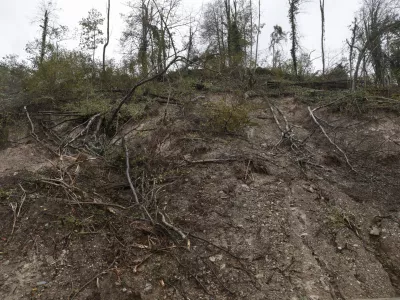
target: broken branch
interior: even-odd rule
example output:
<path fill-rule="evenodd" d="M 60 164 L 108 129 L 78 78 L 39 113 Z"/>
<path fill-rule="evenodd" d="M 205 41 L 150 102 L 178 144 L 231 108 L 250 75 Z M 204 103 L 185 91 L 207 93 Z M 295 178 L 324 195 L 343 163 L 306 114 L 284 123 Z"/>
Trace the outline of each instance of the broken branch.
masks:
<path fill-rule="evenodd" d="M 337 144 L 333 142 L 331 138 L 329 137 L 324 128 L 317 120 L 313 112 L 309 106 L 308 109 L 308 110 L 311 117 L 316 125 L 320 128 L 322 132 L 330 143 L 343 155 L 346 161 L 346 162 L 351 169 L 352 171 L 356 172 L 356 171 L 350 162 L 347 155 Z"/>

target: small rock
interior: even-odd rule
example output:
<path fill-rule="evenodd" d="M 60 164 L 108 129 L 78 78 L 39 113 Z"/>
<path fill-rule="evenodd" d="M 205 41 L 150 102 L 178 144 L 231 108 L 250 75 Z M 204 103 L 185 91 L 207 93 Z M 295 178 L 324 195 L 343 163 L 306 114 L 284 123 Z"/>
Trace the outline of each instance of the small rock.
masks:
<path fill-rule="evenodd" d="M 221 199 L 225 199 L 229 198 L 227 194 L 223 191 L 219 191 L 220 197 Z"/>
<path fill-rule="evenodd" d="M 47 263 L 47 264 L 52 265 L 56 263 L 55 259 L 51 256 L 46 255 L 45 258 L 45 259 Z"/>
<path fill-rule="evenodd" d="M 377 226 L 373 226 L 370 232 L 370 235 L 377 236 L 379 236 L 381 232 L 379 228 Z"/>
<path fill-rule="evenodd" d="M 221 254 L 214 256 L 210 256 L 209 259 L 211 262 L 219 261 L 222 260 L 223 257 L 222 254 Z"/>
<path fill-rule="evenodd" d="M 153 288 L 151 284 L 152 283 L 146 283 L 144 290 L 144 292 L 150 292 Z"/>
<path fill-rule="evenodd" d="M 41 286 L 47 284 L 47 282 L 45 281 L 40 281 L 36 283 L 37 286 Z"/>
<path fill-rule="evenodd" d="M 127 288 L 122 288 L 122 292 L 125 292 L 123 293 L 127 292 Z"/>
<path fill-rule="evenodd" d="M 250 192 L 250 187 L 248 185 L 244 184 L 241 185 L 242 190 L 246 192 Z"/>

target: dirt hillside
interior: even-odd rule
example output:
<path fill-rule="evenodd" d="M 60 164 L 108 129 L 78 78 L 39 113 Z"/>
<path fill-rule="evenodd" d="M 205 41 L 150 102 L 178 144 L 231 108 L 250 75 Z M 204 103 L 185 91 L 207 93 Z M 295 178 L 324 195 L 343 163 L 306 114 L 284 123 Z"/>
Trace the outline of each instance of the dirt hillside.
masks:
<path fill-rule="evenodd" d="M 57 157 L 31 137 L 0 151 L 0 299 L 10 300 L 25 299 L 149 299 L 262 299 L 321 300 L 394 297 L 400 294 L 400 118 L 395 112 L 374 110 L 361 114 L 350 114 L 330 105 L 319 108 L 292 97 L 275 99 L 255 95 L 246 101 L 251 104 L 248 123 L 237 131 L 217 131 L 204 126 L 202 108 L 219 101 L 236 101 L 225 94 L 205 93 L 188 104 L 154 103 L 148 117 L 126 125 L 124 132 L 129 150 L 132 180 L 142 201 L 147 208 L 165 218 L 164 227 L 150 221 L 135 203 L 125 175 L 125 155 L 121 141 L 116 137 L 113 142 L 122 150 L 110 159 L 105 155 L 87 154 L 84 160 Z M 58 135 L 66 134 L 68 128 L 61 128 Z M 308 105 L 313 109 L 315 120 L 311 117 Z"/>

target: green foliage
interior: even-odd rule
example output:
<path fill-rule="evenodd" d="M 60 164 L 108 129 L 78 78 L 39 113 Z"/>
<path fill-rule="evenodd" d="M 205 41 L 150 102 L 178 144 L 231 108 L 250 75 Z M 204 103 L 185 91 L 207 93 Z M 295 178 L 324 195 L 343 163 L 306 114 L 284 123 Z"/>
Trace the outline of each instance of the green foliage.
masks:
<path fill-rule="evenodd" d="M 144 114 L 146 109 L 146 103 L 144 102 L 133 102 L 131 103 L 125 104 L 122 108 L 120 112 L 120 114 L 122 118 L 130 118 L 137 119 L 141 118 Z"/>
<path fill-rule="evenodd" d="M 207 120 L 205 125 L 213 131 L 234 133 L 239 132 L 247 126 L 252 125 L 250 121 L 249 114 L 251 109 L 250 105 L 246 104 L 234 104 L 230 103 L 226 100 L 220 100 L 216 102 L 212 102 L 205 104 L 204 110 L 204 114 Z"/>
<path fill-rule="evenodd" d="M 0 96 L 6 94 L 13 93 L 11 94 L 17 93 L 23 89 L 23 82 L 29 74 L 29 70 L 25 62 L 18 61 L 18 57 L 15 55 L 8 55 L 3 57 L 0 63 Z"/>
<path fill-rule="evenodd" d="M 131 88 L 134 78 L 130 73 L 126 66 L 117 64 L 114 60 L 108 60 L 106 63 L 106 67 L 105 72 L 101 74 L 102 82 L 101 86 L 103 90 L 111 89 L 112 90 L 119 89 L 123 89 L 123 90 Z M 96 84 L 98 81 L 96 77 L 96 79 Z"/>
<path fill-rule="evenodd" d="M 33 72 L 31 76 L 27 80 L 26 85 L 28 93 L 34 98 L 39 100 L 49 98 L 60 100 L 73 99 L 78 97 L 83 93 L 87 93 L 91 88 L 90 80 L 87 75 L 91 72 L 92 68 L 90 64 L 88 56 L 80 52 L 74 51 L 68 51 L 64 50 L 57 55 L 52 56 L 49 60 L 44 61 L 39 69 Z"/>
<path fill-rule="evenodd" d="M 394 96 L 393 99 L 373 95 L 373 91 L 360 90 L 354 93 L 350 94 L 345 98 L 331 106 L 331 110 L 343 112 L 354 115 L 364 114 L 370 112 L 376 112 L 377 110 L 394 112 L 395 113 L 400 113 L 400 97 L 396 99 Z"/>
<path fill-rule="evenodd" d="M 85 117 L 89 117 L 99 113 L 107 117 L 112 112 L 115 107 L 110 99 L 102 96 L 94 94 L 90 94 L 87 98 L 79 101 L 69 102 L 62 106 L 62 109 L 66 111 L 74 111 Z M 119 113 L 121 120 L 126 120 L 130 118 L 139 119 L 144 115 L 146 107 L 146 102 L 131 102 L 123 105 Z"/>
<path fill-rule="evenodd" d="M 9 130 L 7 126 L 6 119 L 5 121 L 1 115 L 0 116 L 0 149 L 2 149 L 8 146 L 9 132 Z"/>
<path fill-rule="evenodd" d="M 103 33 L 100 27 L 103 24 L 104 20 L 101 13 L 95 9 L 91 9 L 88 13 L 88 17 L 82 19 L 79 23 L 81 26 L 81 39 L 80 43 L 83 49 L 92 50 L 94 55 L 95 50 L 103 41 Z"/>
<path fill-rule="evenodd" d="M 312 62 L 311 57 L 310 58 L 311 53 L 309 54 L 303 52 L 299 54 L 301 55 L 296 56 L 296 63 L 295 61 L 296 66 L 294 66 L 293 59 L 286 60 L 282 65 L 280 69 L 286 74 L 287 74 L 294 80 L 299 80 L 297 79 L 304 80 L 311 79 L 315 77 L 314 70 Z"/>
<path fill-rule="evenodd" d="M 8 200 L 10 197 L 12 193 L 12 191 L 3 189 L 4 188 L 0 188 L 0 200 L 5 201 L 3 200 Z"/>
<path fill-rule="evenodd" d="M 97 97 L 95 97 L 97 96 L 92 94 L 87 98 L 83 100 L 76 102 L 70 102 L 64 105 L 63 109 L 67 111 L 75 111 L 80 113 L 81 115 L 86 116 L 91 116 L 98 113 L 104 114 L 108 112 L 112 109 L 112 106 L 109 99 Z"/>
<path fill-rule="evenodd" d="M 348 74 L 349 72 L 346 66 L 343 62 L 336 64 L 336 66 L 326 71 L 325 78 L 329 80 L 339 80 L 348 79 Z"/>

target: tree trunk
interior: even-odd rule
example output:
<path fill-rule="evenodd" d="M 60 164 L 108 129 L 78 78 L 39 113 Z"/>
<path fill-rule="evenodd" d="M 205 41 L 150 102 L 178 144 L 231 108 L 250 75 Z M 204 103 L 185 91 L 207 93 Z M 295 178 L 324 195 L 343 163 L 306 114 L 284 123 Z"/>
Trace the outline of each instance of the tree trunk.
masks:
<path fill-rule="evenodd" d="M 228 54 L 229 66 L 230 68 L 232 65 L 232 26 L 231 15 L 230 0 L 225 0 L 225 10 L 227 21 L 227 50 Z"/>
<path fill-rule="evenodd" d="M 103 78 L 104 80 L 105 72 L 105 65 L 106 49 L 109 44 L 110 33 L 109 31 L 110 13 L 110 0 L 108 0 L 107 11 L 107 32 L 106 43 L 104 44 L 103 51 L 103 59 L 102 64 Z"/>
<path fill-rule="evenodd" d="M 356 84 L 358 80 L 358 73 L 361 63 L 363 60 L 365 56 L 366 48 L 367 45 L 365 45 L 359 52 L 359 53 L 356 65 L 354 71 L 354 73 L 352 85 L 352 91 L 355 91 L 356 89 Z"/>
<path fill-rule="evenodd" d="M 325 0 L 320 0 L 321 21 L 321 44 L 322 62 L 322 74 L 325 75 L 325 51 L 324 47 L 325 37 Z"/>
<path fill-rule="evenodd" d="M 356 83 L 358 79 L 358 73 L 362 60 L 365 59 L 365 55 L 367 50 L 375 40 L 376 39 L 387 32 L 389 32 L 394 29 L 400 27 L 400 21 L 396 21 L 392 23 L 390 23 L 380 28 L 373 37 L 369 37 L 361 49 L 359 49 L 359 54 L 355 68 L 354 73 L 352 87 L 352 91 L 355 91 L 356 87 Z"/>
<path fill-rule="evenodd" d="M 256 45 L 255 60 L 255 64 L 254 68 L 258 67 L 257 66 L 258 60 L 259 40 L 260 31 L 261 21 L 261 0 L 259 0 L 258 7 L 258 21 L 257 32 Z"/>
<path fill-rule="evenodd" d="M 190 55 L 192 50 L 193 42 L 193 32 L 191 20 L 190 19 L 189 33 L 189 37 L 187 53 L 185 68 L 187 72 L 189 68 Z"/>
<path fill-rule="evenodd" d="M 44 59 L 46 52 L 47 41 L 48 31 L 49 13 L 50 12 L 46 9 L 44 13 L 44 16 L 43 25 L 41 25 L 42 29 L 42 36 L 40 52 L 39 61 L 39 66 L 41 66 L 44 60 Z"/>
<path fill-rule="evenodd" d="M 350 79 L 352 83 L 353 75 L 353 70 L 354 58 L 353 60 L 354 52 L 354 47 L 356 38 L 357 28 L 358 30 L 357 22 L 357 18 L 355 18 L 354 22 L 354 26 L 352 30 L 352 36 L 350 44 L 349 42 L 350 51 L 349 55 Z"/>
<path fill-rule="evenodd" d="M 252 0 L 250 0 L 250 69 L 252 68 L 253 52 L 253 19 L 253 11 Z"/>
<path fill-rule="evenodd" d="M 297 50 L 297 34 L 296 13 L 296 0 L 289 0 L 289 6 L 290 4 L 289 11 L 289 19 L 291 27 L 291 36 L 292 44 L 290 52 L 291 54 L 293 66 L 293 72 L 296 77 L 297 77 L 298 73 L 297 68 L 297 58 L 296 54 Z"/>
<path fill-rule="evenodd" d="M 139 54 L 138 54 L 141 67 L 141 72 L 143 76 L 146 76 L 148 72 L 148 43 L 149 45 L 148 36 L 148 8 L 145 4 L 145 0 L 142 0 L 141 15 L 141 23 L 142 28 L 141 39 L 139 49 Z"/>

